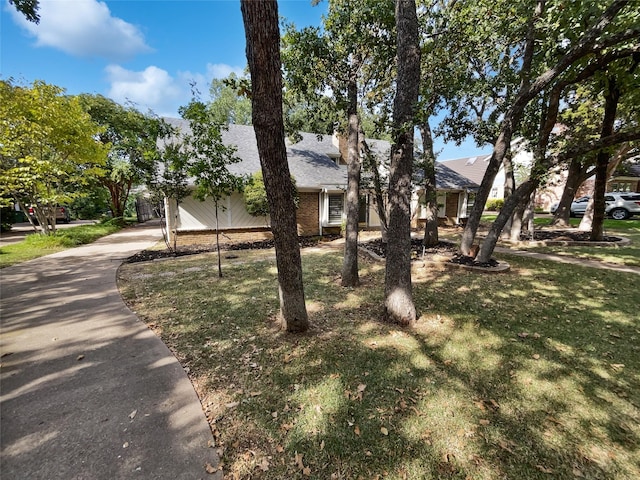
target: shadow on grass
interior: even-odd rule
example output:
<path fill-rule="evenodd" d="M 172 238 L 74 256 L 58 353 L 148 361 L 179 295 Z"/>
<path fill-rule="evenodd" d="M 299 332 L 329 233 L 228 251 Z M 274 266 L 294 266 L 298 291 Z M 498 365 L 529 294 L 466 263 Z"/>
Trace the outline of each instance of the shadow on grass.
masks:
<path fill-rule="evenodd" d="M 422 315 L 414 330 L 404 330 L 378 322 L 384 273 L 382 265 L 361 261 L 362 288 L 348 290 L 339 286 L 340 256 L 336 253 L 306 253 L 303 258 L 307 302 L 313 327 L 307 335 L 291 336 L 279 332 L 272 319 L 278 309 L 275 265 L 272 260 L 226 267 L 222 281 L 212 276 L 213 268 L 203 258 L 125 268 L 123 291 L 135 310 L 156 328 L 184 365 L 189 367 L 220 445 L 229 478 L 439 478 L 637 478 L 640 474 L 640 366 L 638 358 L 639 329 L 633 276 L 529 260 L 511 259 L 513 271 L 499 276 L 417 267 L 414 273 L 414 300 Z"/>

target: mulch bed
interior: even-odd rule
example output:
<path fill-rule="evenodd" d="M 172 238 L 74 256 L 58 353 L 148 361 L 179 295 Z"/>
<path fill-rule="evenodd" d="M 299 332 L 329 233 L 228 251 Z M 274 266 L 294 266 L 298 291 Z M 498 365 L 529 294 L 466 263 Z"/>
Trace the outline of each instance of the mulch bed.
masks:
<path fill-rule="evenodd" d="M 457 245 L 453 243 L 440 241 L 436 246 L 425 248 L 422 243 L 422 239 L 412 239 L 411 251 L 412 253 L 412 258 L 423 258 L 428 259 L 437 255 L 450 257 L 448 261 L 455 264 L 489 268 L 497 267 L 499 264 L 496 260 L 492 259 L 488 262 L 481 263 L 476 261 L 471 257 L 459 254 L 459 250 Z M 379 239 L 375 239 L 367 242 L 363 242 L 358 245 L 374 253 L 380 257 L 386 258 L 386 245 Z"/>
<path fill-rule="evenodd" d="M 533 241 L 564 241 L 589 242 L 591 233 L 587 231 L 549 230 L 535 230 Z M 616 242 L 620 240 L 620 237 L 603 236 L 602 242 Z M 522 241 L 528 241 L 532 239 L 530 233 L 523 233 L 520 237 Z"/>
<path fill-rule="evenodd" d="M 195 245 L 180 246 L 176 252 L 171 251 L 167 249 L 159 250 L 143 250 L 126 259 L 124 263 L 134 263 L 167 258 L 173 258 L 192 255 L 217 252 L 215 244 L 207 245 L 199 244 Z M 267 249 L 274 248 L 274 241 L 271 239 L 252 242 L 232 243 L 225 243 L 220 245 L 221 251 L 226 252 L 251 249 Z M 340 237 L 337 235 L 326 235 L 323 237 L 299 237 L 299 243 L 301 248 L 317 246 L 319 243 L 333 240 Z M 231 256 L 232 254 L 226 253 L 225 256 Z"/>

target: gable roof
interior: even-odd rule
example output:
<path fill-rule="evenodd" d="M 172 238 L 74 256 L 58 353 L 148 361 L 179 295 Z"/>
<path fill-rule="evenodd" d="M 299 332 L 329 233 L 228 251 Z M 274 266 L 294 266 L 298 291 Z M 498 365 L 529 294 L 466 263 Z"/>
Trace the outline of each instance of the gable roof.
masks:
<path fill-rule="evenodd" d="M 479 188 L 479 183 L 476 182 L 450 168 L 442 162 L 436 162 L 436 189 L 443 190 L 475 190 Z"/>
<path fill-rule="evenodd" d="M 297 188 L 328 188 L 346 185 L 347 173 L 346 167 L 337 165 L 330 156 L 339 156 L 339 152 L 328 135 L 319 136 L 311 133 L 301 133 L 302 141 L 292 144 L 287 141 L 287 155 L 290 172 L 296 180 Z M 223 144 L 236 147 L 236 154 L 242 161 L 228 166 L 230 172 L 237 175 L 250 175 L 261 170 L 260 162 L 255 133 L 252 126 L 230 124 L 227 129 L 221 130 Z M 189 132 L 189 122 L 183 119 L 171 118 L 164 118 L 165 121 L 182 132 Z"/>
<path fill-rule="evenodd" d="M 480 155 L 478 156 L 468 157 L 457 159 L 448 160 L 440 162 L 450 169 L 462 176 L 467 178 L 478 185 L 482 184 L 481 183 L 488 165 L 491 155 Z"/>
<path fill-rule="evenodd" d="M 289 168 L 296 181 L 297 188 L 302 189 L 344 188 L 347 183 L 347 169 L 345 165 L 339 165 L 332 159 L 340 156 L 340 152 L 330 135 L 319 135 L 311 133 L 301 133 L 302 139 L 296 143 L 286 142 Z M 230 172 L 237 175 L 251 175 L 261 170 L 259 155 L 253 126 L 231 124 L 221 132 L 223 144 L 236 147 L 236 154 L 242 161 L 228 166 Z M 449 167 L 449 161 L 446 166 L 441 162 L 436 162 L 436 188 L 447 190 L 470 190 L 477 189 L 479 183 Z M 374 154 L 380 156 L 388 156 L 390 152 L 390 142 L 383 140 L 366 139 L 369 147 Z M 189 121 L 176 118 L 164 118 L 165 121 L 183 133 L 189 133 Z M 485 165 L 480 176 L 480 182 L 484 173 Z M 161 146 L 167 141 L 160 141 Z"/>

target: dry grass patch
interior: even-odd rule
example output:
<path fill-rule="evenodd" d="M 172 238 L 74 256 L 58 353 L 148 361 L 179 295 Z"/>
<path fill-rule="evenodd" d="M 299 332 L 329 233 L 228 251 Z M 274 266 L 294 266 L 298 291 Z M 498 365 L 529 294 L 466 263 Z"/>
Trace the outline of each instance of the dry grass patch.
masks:
<path fill-rule="evenodd" d="M 378 322 L 383 295 L 384 268 L 379 264 L 362 258 L 361 269 L 363 287 L 352 289 L 339 287 L 341 255 L 332 250 L 303 253 L 305 287 L 312 327 L 306 335 L 291 336 L 279 331 L 273 320 L 278 307 L 275 261 L 265 252 L 223 266 L 224 277 L 218 280 L 215 256 L 207 255 L 123 266 L 119 274 L 121 292 L 135 312 L 153 327 L 174 352 L 194 381 L 220 450 L 226 478 L 403 479 L 542 479 L 555 478 L 640 479 L 640 326 L 637 313 L 637 277 L 630 275 L 509 257 L 513 271 L 498 275 L 416 266 L 414 273 L 414 296 L 421 317 L 414 329 L 405 330 Z"/>

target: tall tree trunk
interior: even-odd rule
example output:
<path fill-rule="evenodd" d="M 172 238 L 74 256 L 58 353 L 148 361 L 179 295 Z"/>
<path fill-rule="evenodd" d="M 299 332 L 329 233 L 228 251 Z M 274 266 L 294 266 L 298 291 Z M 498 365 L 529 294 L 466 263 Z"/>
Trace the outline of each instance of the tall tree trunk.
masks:
<path fill-rule="evenodd" d="M 424 197 L 426 213 L 426 220 L 423 241 L 424 246 L 429 247 L 435 246 L 439 243 L 438 226 L 438 212 L 436 182 L 436 161 L 433 146 L 433 142 L 431 128 L 427 119 L 420 127 L 421 136 L 423 140 L 423 157 L 420 165 L 423 169 Z"/>
<path fill-rule="evenodd" d="M 397 69 L 396 96 L 394 102 L 394 129 L 395 135 L 391 159 L 389 194 L 390 207 L 389 230 L 385 276 L 385 288 L 384 317 L 386 321 L 403 325 L 413 324 L 417 318 L 412 296 L 411 271 L 411 242 L 410 219 L 411 182 L 413 158 L 413 144 L 414 110 L 418 99 L 420 72 L 420 51 L 418 35 L 418 24 L 415 0 L 396 0 L 397 50 Z"/>
<path fill-rule="evenodd" d="M 513 213 L 517 206 L 522 202 L 527 202 L 539 183 L 538 179 L 529 179 L 522 183 L 506 201 L 498 216 L 492 225 L 484 241 L 476 258 L 477 263 L 485 263 L 490 260 L 502 230 L 504 226 Z"/>
<path fill-rule="evenodd" d="M 282 103 L 282 87 L 278 9 L 276 0 L 240 0 L 247 45 L 246 50 L 252 85 L 252 116 L 265 186 L 267 192 L 271 218 L 271 227 L 274 238 L 278 275 L 281 318 L 288 332 L 305 332 L 309 325 L 305 303 L 300 252 L 297 233 L 296 212 L 285 144 Z"/>
<path fill-rule="evenodd" d="M 594 172 L 587 173 L 589 166 L 583 164 L 580 158 L 575 158 L 570 161 L 567 176 L 567 180 L 551 224 L 555 226 L 565 227 L 569 226 L 570 211 L 571 205 L 578 189 L 586 179 L 590 177 Z"/>
<path fill-rule="evenodd" d="M 365 139 L 364 133 L 361 128 L 359 135 L 361 143 L 361 149 L 364 155 L 365 166 L 372 175 L 374 192 L 376 209 L 380 221 L 382 241 L 387 244 L 388 238 L 388 226 L 387 205 L 383 191 L 383 181 L 380 172 L 380 165 L 376 156 L 371 152 Z"/>
<path fill-rule="evenodd" d="M 222 278 L 221 258 L 221 254 L 219 238 L 219 210 L 218 199 L 214 200 L 215 206 L 215 211 L 216 233 L 216 249 L 217 253 L 218 273 L 219 278 Z"/>
<path fill-rule="evenodd" d="M 601 241 L 603 237 L 603 225 L 605 214 L 605 207 L 604 196 L 606 192 L 607 177 L 610 154 L 608 150 L 601 150 L 598 154 L 596 160 L 595 184 L 593 197 L 594 205 L 594 211 L 592 227 L 590 238 L 591 241 Z M 613 134 L 616 114 L 620 93 L 615 77 L 608 78 L 608 87 L 605 94 L 605 105 L 603 122 L 601 132 L 601 139 Z"/>
<path fill-rule="evenodd" d="M 504 198 L 505 200 L 512 194 L 515 189 L 515 177 L 513 164 L 512 159 L 512 153 L 510 150 L 503 160 L 503 164 L 505 177 L 504 186 Z M 510 217 L 505 226 L 503 233 L 503 237 L 508 237 L 511 233 L 512 226 L 513 222 L 513 217 L 514 216 Z"/>
<path fill-rule="evenodd" d="M 346 222 L 345 239 L 343 263 L 341 285 L 347 287 L 355 287 L 359 285 L 358 266 L 358 224 L 360 208 L 359 191 L 361 168 L 359 149 L 359 119 L 357 109 L 357 72 L 359 68 L 359 61 L 355 56 L 351 65 L 351 73 L 348 85 L 348 153 L 347 165 L 348 179 L 346 205 Z"/>

